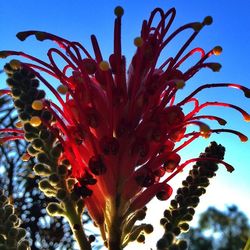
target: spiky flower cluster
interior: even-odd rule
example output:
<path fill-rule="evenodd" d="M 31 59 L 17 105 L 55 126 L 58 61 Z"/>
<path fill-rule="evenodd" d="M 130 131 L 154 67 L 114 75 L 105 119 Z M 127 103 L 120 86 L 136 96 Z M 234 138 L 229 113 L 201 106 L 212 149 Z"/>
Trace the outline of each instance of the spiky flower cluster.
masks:
<path fill-rule="evenodd" d="M 35 156 L 39 162 L 34 168 L 35 172 L 45 178 L 38 184 L 47 196 L 56 196 L 61 203 L 53 203 L 48 206 L 48 213 L 53 214 L 67 214 L 73 228 L 78 232 L 80 214 L 77 207 L 83 208 L 83 201 L 92 219 L 99 228 L 105 244 L 111 249 L 120 250 L 133 240 L 144 241 L 144 234 L 152 231 L 152 226 L 145 224 L 137 225 L 145 213 L 145 207 L 154 196 L 163 201 L 169 199 L 172 193 L 172 188 L 168 183 L 190 163 L 198 161 L 210 161 L 223 164 L 230 173 L 234 168 L 217 157 L 211 156 L 192 158 L 181 164 L 180 151 L 199 137 L 207 138 L 213 133 L 229 132 L 235 134 L 244 142 L 248 138 L 238 131 L 223 128 L 211 129 L 204 121 L 208 119 L 217 122 L 223 127 L 227 122 L 221 117 L 199 114 L 204 108 L 211 106 L 228 107 L 240 112 L 246 121 L 250 121 L 250 115 L 244 110 L 232 104 L 219 102 L 210 102 L 200 103 L 195 94 L 208 88 L 229 87 L 241 90 L 246 97 L 250 97 L 250 90 L 246 87 L 233 83 L 206 84 L 199 87 L 179 102 L 175 102 L 175 97 L 193 75 L 202 69 L 207 68 L 215 72 L 220 71 L 220 64 L 213 62 L 206 62 L 209 57 L 221 53 L 222 49 L 219 45 L 207 52 L 198 47 L 186 52 L 187 48 L 203 27 L 212 23 L 212 17 L 206 17 L 203 21 L 186 24 L 171 33 L 169 32 L 177 11 L 173 8 L 166 12 L 159 8 L 153 10 L 148 20 L 143 21 L 141 33 L 133 42 L 137 49 L 127 70 L 125 57 L 122 53 L 121 42 L 121 21 L 124 10 L 120 7 L 115 8 L 114 49 L 108 60 L 104 59 L 95 35 L 90 36 L 94 52 L 94 57 L 78 42 L 70 41 L 50 33 L 37 31 L 18 32 L 17 37 L 22 41 L 33 35 L 40 41 L 50 40 L 58 44 L 59 48 L 50 48 L 47 52 L 49 63 L 22 52 L 12 51 L 0 51 L 0 57 L 21 56 L 30 61 L 21 62 L 14 59 L 4 68 L 9 75 L 8 83 L 12 90 L 2 90 L 1 94 L 11 94 L 19 114 L 20 121 L 19 129 L 5 129 L 0 132 L 6 135 L 1 138 L 2 142 L 15 139 L 25 139 L 30 142 L 26 157 Z M 175 56 L 167 58 L 161 64 L 159 59 L 162 52 L 172 40 L 182 32 L 190 29 L 191 33 Z M 57 102 L 45 99 L 44 91 L 38 89 L 38 80 L 48 88 L 56 98 Z M 195 54 L 200 55 L 200 59 L 187 70 L 182 70 L 182 65 Z M 48 74 L 61 82 L 56 89 L 46 79 L 43 74 Z M 183 107 L 193 102 L 193 109 L 185 115 Z M 193 125 L 194 131 L 190 133 L 187 128 Z M 157 15 L 161 18 L 155 25 Z M 60 58 L 60 67 L 55 61 Z"/>
<path fill-rule="evenodd" d="M 29 243 L 25 238 L 26 236 L 26 230 L 20 227 L 21 222 L 20 220 L 15 213 L 14 208 L 14 206 L 10 203 L 9 199 L 5 196 L 2 190 L 0 188 L 0 249 L 3 250 L 30 250 Z"/>
<path fill-rule="evenodd" d="M 173 250 L 178 249 L 182 250 L 187 249 L 187 244 L 182 240 L 175 239 L 183 232 L 187 232 L 189 228 L 189 224 L 188 223 L 192 220 L 195 213 L 195 209 L 200 202 L 200 198 L 206 191 L 206 187 L 210 184 L 209 179 L 215 176 L 218 169 L 218 165 L 214 162 L 208 161 L 197 161 L 193 168 L 189 172 L 189 174 L 186 178 L 182 183 L 182 187 L 177 189 L 177 193 L 174 199 L 170 203 L 170 208 L 164 211 L 164 216 L 161 220 L 161 223 L 164 227 L 165 233 L 162 238 L 158 242 L 156 247 L 160 250 L 169 249 Z M 205 149 L 205 152 L 200 155 L 200 158 L 204 158 L 211 157 L 223 160 L 225 151 L 225 148 L 213 141 L 210 146 Z"/>
<path fill-rule="evenodd" d="M 64 157 L 60 157 L 62 153 L 63 149 L 62 145 L 56 136 L 58 130 L 52 127 L 55 120 L 49 109 L 44 110 L 44 102 L 45 92 L 39 89 L 39 82 L 33 73 L 26 69 L 18 67 L 17 62 L 12 60 L 12 64 L 5 64 L 5 71 L 8 75 L 7 83 L 11 90 L 15 106 L 18 112 L 19 121 L 17 124 L 18 129 L 4 130 L 7 132 L 19 133 L 19 135 L 11 138 L 5 136 L 2 140 L 24 139 L 29 142 L 27 149 L 27 153 L 22 156 L 23 161 L 28 161 L 30 157 L 36 157 L 38 163 L 33 167 L 34 173 L 42 178 L 38 184 L 40 189 L 48 197 L 52 197 L 57 198 L 59 202 L 50 202 L 47 206 L 47 212 L 52 216 L 62 216 L 69 217 L 75 215 L 80 218 L 84 210 L 84 203 L 81 197 L 86 197 L 92 193 L 86 186 L 84 196 L 82 187 L 81 191 L 81 195 L 74 189 L 77 179 L 71 177 L 71 167 L 69 161 Z M 68 206 L 72 206 L 73 211 L 67 211 Z M 78 227 L 71 220 L 72 227 Z M 91 176 L 87 179 L 91 181 Z"/>

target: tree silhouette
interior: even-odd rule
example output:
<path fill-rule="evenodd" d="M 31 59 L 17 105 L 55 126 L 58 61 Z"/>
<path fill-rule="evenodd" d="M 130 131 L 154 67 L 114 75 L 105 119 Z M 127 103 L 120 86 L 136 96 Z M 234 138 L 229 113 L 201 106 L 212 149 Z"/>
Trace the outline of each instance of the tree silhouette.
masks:
<path fill-rule="evenodd" d="M 231 205 L 233 206 L 228 206 L 226 211 L 221 211 L 213 207 L 209 207 L 208 210 L 201 214 L 198 224 L 197 228 L 191 228 L 189 232 L 185 236 L 191 246 L 190 250 L 206 249 L 207 250 L 236 250 L 243 249 L 250 234 L 250 227 L 249 222 L 247 216 L 243 212 L 239 211 L 236 205 Z"/>
<path fill-rule="evenodd" d="M 34 163 L 33 161 L 23 162 L 22 157 L 26 150 L 26 142 L 19 140 L 12 141 L 0 146 L 0 187 L 5 190 L 11 201 L 14 205 L 19 216 L 22 220 L 22 227 L 26 229 L 32 242 L 31 245 L 32 250 L 43 249 L 74 249 L 73 242 L 69 228 L 62 218 L 52 218 L 46 215 L 45 205 L 50 201 L 37 187 L 38 178 L 33 174 L 32 167 Z M 14 108 L 10 99 L 6 98 L 0 98 L 0 106 L 1 110 L 0 117 L 0 128 L 8 127 L 15 128 L 18 119 Z M 88 219 L 86 216 L 86 222 Z"/>

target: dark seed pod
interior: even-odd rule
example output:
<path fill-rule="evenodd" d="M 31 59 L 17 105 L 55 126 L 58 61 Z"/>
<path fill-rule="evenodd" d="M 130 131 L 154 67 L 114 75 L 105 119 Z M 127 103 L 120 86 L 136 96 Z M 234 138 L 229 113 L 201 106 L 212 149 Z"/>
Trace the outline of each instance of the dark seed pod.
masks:
<path fill-rule="evenodd" d="M 50 138 L 50 132 L 48 130 L 44 129 L 39 132 L 39 136 L 41 139 L 42 140 L 46 140 Z"/>
<path fill-rule="evenodd" d="M 26 141 L 29 141 L 30 142 L 37 137 L 37 135 L 33 133 L 25 133 L 24 137 Z"/>
<path fill-rule="evenodd" d="M 20 112 L 19 115 L 19 119 L 23 122 L 28 122 L 30 118 L 30 117 L 29 113 L 25 112 Z"/>
<path fill-rule="evenodd" d="M 37 155 L 39 151 L 38 151 L 35 149 L 34 148 L 32 145 L 29 145 L 27 148 L 27 152 L 28 152 L 30 156 L 36 156 Z"/>
<path fill-rule="evenodd" d="M 188 245 L 186 241 L 184 240 L 180 240 L 178 243 L 179 249 L 182 250 L 187 250 L 188 249 Z"/>
<path fill-rule="evenodd" d="M 14 102 L 14 106 L 19 110 L 20 110 L 24 109 L 25 105 L 25 103 L 20 99 L 16 99 Z"/>
<path fill-rule="evenodd" d="M 49 160 L 47 154 L 43 153 L 38 153 L 37 158 L 37 160 L 41 163 L 43 163 L 48 164 L 49 162 Z"/>
<path fill-rule="evenodd" d="M 89 242 L 91 243 L 95 241 L 96 239 L 94 235 L 89 235 L 88 238 Z"/>
<path fill-rule="evenodd" d="M 90 170 L 93 174 L 99 176 L 97 175 L 101 175 L 105 173 L 106 171 L 106 167 L 103 161 L 101 156 L 99 155 L 97 156 L 92 156 L 89 161 L 89 164 L 88 165 Z"/>
<path fill-rule="evenodd" d="M 42 120 L 49 122 L 51 119 L 52 121 L 53 116 L 52 116 L 51 112 L 47 111 L 49 110 L 45 110 L 43 111 L 41 116 Z"/>
<path fill-rule="evenodd" d="M 32 141 L 32 145 L 34 149 L 39 150 L 43 149 L 44 145 L 42 140 L 38 138 L 37 138 Z"/>
<path fill-rule="evenodd" d="M 38 99 L 37 100 L 45 98 L 46 93 L 44 92 L 46 91 L 40 90 L 37 92 L 36 98 L 34 99 Z"/>

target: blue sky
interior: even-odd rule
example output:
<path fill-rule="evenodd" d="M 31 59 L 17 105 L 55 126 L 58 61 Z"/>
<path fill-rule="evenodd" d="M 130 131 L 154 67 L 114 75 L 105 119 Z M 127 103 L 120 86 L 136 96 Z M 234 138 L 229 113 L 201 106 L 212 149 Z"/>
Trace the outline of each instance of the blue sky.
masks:
<path fill-rule="evenodd" d="M 96 34 L 105 58 L 112 52 L 113 44 L 113 10 L 115 6 L 120 5 L 124 7 L 125 11 L 122 30 L 123 52 L 129 60 L 134 52 L 133 39 L 140 34 L 141 21 L 148 17 L 151 11 L 157 6 L 167 10 L 172 7 L 177 7 L 177 16 L 173 26 L 177 27 L 188 22 L 202 21 L 205 16 L 209 15 L 213 16 L 214 21 L 213 25 L 204 28 L 190 48 L 198 46 L 208 50 L 219 44 L 224 48 L 221 57 L 215 57 L 214 61 L 220 62 L 223 66 L 220 73 L 214 73 L 208 70 L 204 70 L 188 84 L 189 86 L 182 91 L 184 95 L 200 84 L 214 82 L 229 82 L 240 83 L 250 87 L 250 19 L 249 15 L 250 5 L 248 0 L 229 1 L 225 0 L 206 0 L 202 1 L 192 0 L 185 1 L 181 0 L 127 1 L 100 0 L 90 1 L 76 0 L 72 1 L 54 0 L 33 1 L 29 0 L 21 1 L 1 1 L 0 24 L 1 38 L 0 49 L 21 50 L 45 59 L 46 49 L 54 45 L 47 42 L 41 43 L 32 38 L 24 42 L 20 42 L 15 36 L 16 32 L 32 29 L 41 30 L 57 34 L 70 40 L 80 41 L 85 47 L 90 48 L 90 34 Z M 236 170 L 230 175 L 222 166 L 208 191 L 208 194 L 202 200 L 199 211 L 203 210 L 209 205 L 214 205 L 221 208 L 226 204 L 235 203 L 250 216 L 248 204 L 250 204 L 250 143 L 241 143 L 236 136 L 228 134 L 222 134 L 217 136 L 213 136 L 207 140 L 199 140 L 181 154 L 184 160 L 198 155 L 211 140 L 215 140 L 227 147 L 226 161 L 234 166 Z M 229 102 L 238 105 L 250 111 L 250 100 L 245 99 L 243 94 L 233 89 L 214 89 L 205 91 L 199 95 L 200 100 L 205 100 Z M 250 124 L 244 122 L 241 116 L 233 110 L 218 108 L 213 108 L 210 113 L 219 115 L 227 119 L 230 128 L 239 130 L 250 136 Z M 159 206 L 164 208 L 165 204 L 155 201 L 152 210 L 158 209 L 157 214 L 161 214 Z M 175 44 L 170 46 L 170 53 L 179 47 L 182 39 L 177 39 Z M 4 86 L 4 75 L 0 74 L 1 87 Z M 174 181 L 173 186 L 178 187 L 178 180 Z M 3 66 L 5 61 L 0 61 L 0 70 Z M 185 178 L 181 175 L 180 179 Z"/>

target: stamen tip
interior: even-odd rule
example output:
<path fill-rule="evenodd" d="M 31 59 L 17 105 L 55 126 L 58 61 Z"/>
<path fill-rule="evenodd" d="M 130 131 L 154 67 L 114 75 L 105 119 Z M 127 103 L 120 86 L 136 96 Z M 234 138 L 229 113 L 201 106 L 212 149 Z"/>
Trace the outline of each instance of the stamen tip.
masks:
<path fill-rule="evenodd" d="M 29 161 L 29 160 L 31 156 L 27 153 L 26 153 L 24 154 L 23 154 L 21 158 L 23 162 L 24 161 Z"/>
<path fill-rule="evenodd" d="M 250 115 L 248 114 L 247 113 L 244 117 L 244 119 L 246 122 L 250 122 Z"/>
<path fill-rule="evenodd" d="M 136 37 L 134 40 L 134 45 L 137 47 L 141 47 L 143 44 L 143 39 L 140 37 Z"/>
<path fill-rule="evenodd" d="M 8 57 L 8 53 L 5 51 L 0 51 L 0 58 L 4 59 L 4 58 Z"/>
<path fill-rule="evenodd" d="M 227 121 L 223 119 L 219 119 L 218 121 L 220 125 L 225 126 L 227 123 Z"/>
<path fill-rule="evenodd" d="M 205 25 L 211 25 L 213 22 L 213 18 L 210 16 L 206 16 L 208 17 L 205 17 L 202 24 Z"/>
<path fill-rule="evenodd" d="M 124 10 L 121 6 L 117 6 L 114 10 L 114 14 L 118 17 L 119 17 L 123 16 L 124 12 Z"/>
<path fill-rule="evenodd" d="M 68 91 L 68 87 L 64 85 L 59 85 L 61 86 L 58 86 L 57 90 L 60 94 L 65 95 Z"/>
<path fill-rule="evenodd" d="M 220 63 L 213 63 L 210 65 L 210 69 L 211 68 L 213 72 L 219 72 L 222 66 Z"/>
<path fill-rule="evenodd" d="M 248 137 L 242 134 L 240 136 L 240 140 L 243 142 L 247 142 L 248 141 Z"/>
<path fill-rule="evenodd" d="M 183 89 L 184 88 L 186 83 L 184 83 L 186 82 L 182 80 L 178 80 L 174 83 L 176 84 L 176 88 L 179 89 Z"/>
<path fill-rule="evenodd" d="M 33 100 L 32 107 L 34 110 L 38 110 L 39 111 L 43 109 L 43 102 L 40 100 L 35 100 L 34 102 Z"/>
<path fill-rule="evenodd" d="M 221 46 L 216 46 L 215 48 L 214 46 L 213 53 L 213 54 L 217 56 L 221 54 L 223 49 L 222 48 Z"/>
<path fill-rule="evenodd" d="M 23 122 L 21 121 L 17 121 L 15 125 L 17 128 L 22 128 L 23 126 Z"/>
<path fill-rule="evenodd" d="M 226 166 L 227 171 L 231 173 L 235 170 L 234 167 L 229 164 L 224 165 Z"/>
<path fill-rule="evenodd" d="M 25 39 L 29 36 L 28 32 L 24 31 L 25 32 L 18 32 L 16 35 L 17 38 L 21 41 L 27 40 Z"/>
<path fill-rule="evenodd" d="M 244 93 L 245 97 L 250 98 L 250 89 L 246 89 L 248 90 L 244 90 Z"/>
<path fill-rule="evenodd" d="M 21 68 L 21 62 L 18 60 L 14 59 L 9 62 L 11 63 L 9 63 L 12 69 L 17 70 Z"/>
<path fill-rule="evenodd" d="M 200 132 L 202 137 L 206 138 L 206 139 L 210 137 L 211 133 L 210 127 L 208 125 L 204 124 L 203 124 L 201 125 L 200 126 Z"/>
<path fill-rule="evenodd" d="M 109 63 L 106 61 L 101 61 L 99 65 L 99 68 L 103 71 L 108 71 L 110 67 L 109 68 Z"/>
<path fill-rule="evenodd" d="M 36 116 L 33 116 L 30 120 L 30 124 L 34 127 L 39 127 L 40 126 L 42 122 L 40 117 Z"/>

